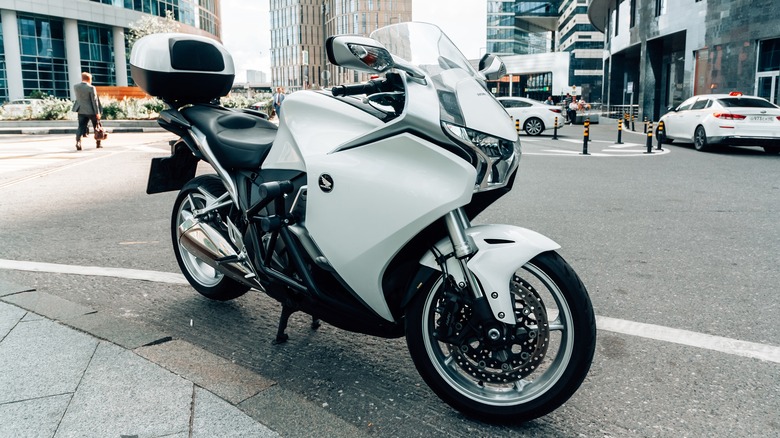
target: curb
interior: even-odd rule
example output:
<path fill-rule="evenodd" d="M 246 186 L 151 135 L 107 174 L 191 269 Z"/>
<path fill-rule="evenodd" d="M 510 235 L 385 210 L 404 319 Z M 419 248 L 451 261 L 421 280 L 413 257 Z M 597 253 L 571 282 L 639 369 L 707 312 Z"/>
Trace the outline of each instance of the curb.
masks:
<path fill-rule="evenodd" d="M 0 280 L 0 302 L 26 310 L 54 322 L 118 346 L 212 393 L 257 422 L 285 437 L 327 436 L 337 438 L 364 437 L 366 433 L 354 425 L 330 413 L 298 394 L 280 387 L 278 383 L 186 341 L 174 338 L 166 333 L 119 318 L 109 316 L 90 308 L 50 294 Z"/>

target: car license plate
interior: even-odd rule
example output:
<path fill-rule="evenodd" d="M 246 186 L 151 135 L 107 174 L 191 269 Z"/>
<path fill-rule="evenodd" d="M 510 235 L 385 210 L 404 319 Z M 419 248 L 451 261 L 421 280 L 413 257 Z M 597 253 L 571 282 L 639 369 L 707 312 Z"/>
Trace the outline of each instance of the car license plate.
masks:
<path fill-rule="evenodd" d="M 749 119 L 750 121 L 759 122 L 771 122 L 775 118 L 772 116 L 750 116 Z"/>

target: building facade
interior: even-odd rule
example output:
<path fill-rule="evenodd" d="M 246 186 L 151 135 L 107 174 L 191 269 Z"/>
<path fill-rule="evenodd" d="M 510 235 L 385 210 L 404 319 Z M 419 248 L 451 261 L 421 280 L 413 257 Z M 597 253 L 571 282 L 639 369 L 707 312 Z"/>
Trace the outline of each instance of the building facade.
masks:
<path fill-rule="evenodd" d="M 342 83 L 359 82 L 365 79 L 364 75 L 329 64 L 325 52 L 325 41 L 328 36 L 340 34 L 350 34 L 367 36 L 376 29 L 387 25 L 411 20 L 411 0 L 270 0 L 271 56 L 272 85 L 284 87 L 286 91 L 323 87 Z"/>
<path fill-rule="evenodd" d="M 569 77 L 570 87 L 575 87 L 580 92 L 568 91 L 572 94 L 580 94 L 582 98 L 589 102 L 602 102 L 604 34 L 600 32 L 590 23 L 587 13 L 587 0 L 566 0 L 561 4 L 557 30 L 558 50 L 570 53 Z"/>
<path fill-rule="evenodd" d="M 125 36 L 131 25 L 146 15 L 165 17 L 168 10 L 180 24 L 180 31 L 220 38 L 219 0 L 41 0 L 26 2 L 11 0 L 0 0 L 0 102 L 26 97 L 33 93 L 40 92 L 62 98 L 70 98 L 72 85 L 81 81 L 80 73 L 85 70 L 93 75 L 93 84 L 101 86 L 126 86 L 133 83 L 129 74 L 128 49 Z"/>
<path fill-rule="evenodd" d="M 552 95 L 557 100 L 561 92 L 581 95 L 586 101 L 601 101 L 602 83 L 603 34 L 592 26 L 587 17 L 587 0 L 549 0 L 545 1 L 523 0 L 487 1 L 487 52 L 502 55 L 509 65 L 525 66 L 523 71 L 508 70 L 510 77 L 501 79 L 496 87 L 500 96 L 511 94 L 543 100 Z M 551 58 L 539 55 L 560 52 L 565 53 L 570 57 L 561 78 L 562 64 L 549 68 L 548 59 L 563 59 L 559 56 Z M 547 66 L 543 72 L 533 65 Z M 569 84 L 565 87 L 560 87 L 561 80 Z M 513 56 L 528 56 L 525 60 Z"/>
<path fill-rule="evenodd" d="M 510 0 L 506 1 L 487 1 L 487 25 L 486 52 L 500 55 L 523 55 L 543 53 L 549 53 L 555 51 L 555 31 L 558 22 L 559 10 L 562 0 L 537 1 L 533 0 Z"/>
<path fill-rule="evenodd" d="M 606 46 L 604 61 L 604 96 L 609 105 L 636 105 L 641 116 L 656 120 L 671 107 L 693 95 L 736 91 L 762 96 L 778 104 L 780 95 L 780 2 L 773 0 L 591 0 L 587 10 L 591 23 L 605 34 Z"/>

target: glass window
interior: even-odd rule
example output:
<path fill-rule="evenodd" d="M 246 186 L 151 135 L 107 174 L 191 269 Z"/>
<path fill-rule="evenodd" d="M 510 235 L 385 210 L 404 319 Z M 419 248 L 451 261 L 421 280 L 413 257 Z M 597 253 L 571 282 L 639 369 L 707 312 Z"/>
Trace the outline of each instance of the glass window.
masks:
<path fill-rule="evenodd" d="M 758 70 L 759 72 L 778 71 L 780 70 L 780 38 L 766 40 L 760 42 L 759 53 Z"/>
<path fill-rule="evenodd" d="M 768 108 L 775 108 L 775 106 L 769 102 L 765 100 L 751 97 L 731 97 L 727 98 L 722 98 L 717 100 L 722 106 L 727 108 L 734 107 Z"/>
<path fill-rule="evenodd" d="M 695 102 L 696 98 L 690 98 L 682 103 L 677 109 L 677 111 L 684 111 L 690 109 L 694 102 Z"/>
<path fill-rule="evenodd" d="M 94 85 L 116 85 L 115 76 L 115 67 L 113 53 L 113 34 L 110 28 L 94 26 L 80 23 L 78 27 L 79 33 L 81 65 L 82 71 L 91 72 Z"/>
<path fill-rule="evenodd" d="M 63 22 L 55 18 L 26 15 L 17 15 L 17 23 L 19 30 L 19 38 L 22 69 L 23 89 L 24 95 L 29 95 L 33 92 L 38 91 L 61 98 L 66 98 L 70 96 L 65 57 Z"/>
<path fill-rule="evenodd" d="M 709 99 L 699 99 L 691 106 L 691 110 L 698 110 L 706 108 L 710 102 Z"/>

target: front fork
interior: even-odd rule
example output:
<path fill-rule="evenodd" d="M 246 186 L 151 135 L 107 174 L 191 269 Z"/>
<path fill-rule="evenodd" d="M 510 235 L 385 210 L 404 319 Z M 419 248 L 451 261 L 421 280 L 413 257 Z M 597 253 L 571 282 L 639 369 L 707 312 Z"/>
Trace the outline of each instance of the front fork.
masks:
<path fill-rule="evenodd" d="M 516 271 L 538 254 L 559 249 L 559 245 L 550 239 L 536 232 L 516 226 L 499 224 L 471 225 L 462 209 L 456 209 L 443 216 L 450 235 L 440 241 L 420 259 L 420 264 L 442 272 L 446 278 L 451 277 L 456 286 L 467 287 L 476 302 L 486 301 L 495 320 L 514 326 L 517 322 L 510 284 Z"/>
<path fill-rule="evenodd" d="M 479 299 L 485 296 L 479 283 L 471 270 L 467 266 L 468 259 L 475 254 L 478 250 L 473 238 L 466 234 L 466 229 L 472 227 L 469 220 L 462 208 L 459 208 L 448 213 L 444 218 L 453 247 L 454 254 L 458 262 L 461 274 L 461 278 L 465 279 L 468 284 L 462 282 L 458 286 L 461 288 L 467 288 L 472 291 L 473 299 Z"/>

